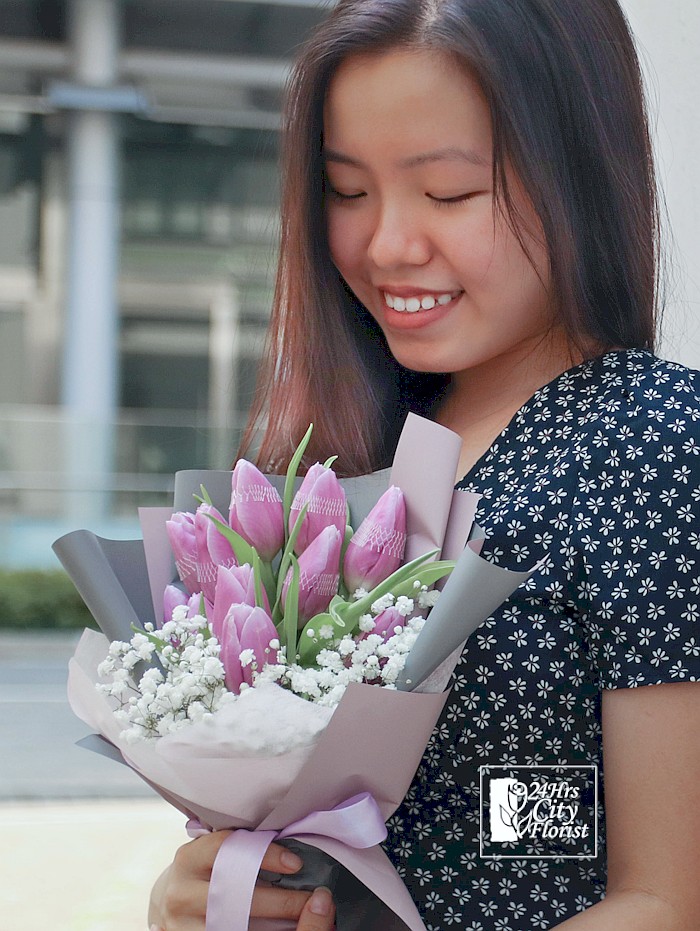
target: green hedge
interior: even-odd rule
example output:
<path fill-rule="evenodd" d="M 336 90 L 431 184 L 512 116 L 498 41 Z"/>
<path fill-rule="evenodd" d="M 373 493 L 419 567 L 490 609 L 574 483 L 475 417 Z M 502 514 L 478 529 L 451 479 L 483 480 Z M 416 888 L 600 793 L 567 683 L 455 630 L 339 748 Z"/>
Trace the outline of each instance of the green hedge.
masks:
<path fill-rule="evenodd" d="M 95 627 L 95 623 L 67 575 L 62 570 L 50 571 L 38 571 L 34 570 L 12 571 L 0 570 L 0 628 L 21 629 L 63 629 Z"/>

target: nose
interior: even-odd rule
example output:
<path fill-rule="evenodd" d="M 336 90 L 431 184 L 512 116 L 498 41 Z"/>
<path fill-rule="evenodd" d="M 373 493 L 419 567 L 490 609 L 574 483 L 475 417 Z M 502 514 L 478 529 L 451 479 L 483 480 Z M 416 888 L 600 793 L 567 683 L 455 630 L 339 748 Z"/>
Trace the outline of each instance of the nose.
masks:
<path fill-rule="evenodd" d="M 431 259 L 431 250 L 430 241 L 426 231 L 421 228 L 418 218 L 409 211 L 401 209 L 400 205 L 385 206 L 378 212 L 368 247 L 368 256 L 377 268 L 389 269 L 409 265 L 418 266 L 426 264 Z"/>

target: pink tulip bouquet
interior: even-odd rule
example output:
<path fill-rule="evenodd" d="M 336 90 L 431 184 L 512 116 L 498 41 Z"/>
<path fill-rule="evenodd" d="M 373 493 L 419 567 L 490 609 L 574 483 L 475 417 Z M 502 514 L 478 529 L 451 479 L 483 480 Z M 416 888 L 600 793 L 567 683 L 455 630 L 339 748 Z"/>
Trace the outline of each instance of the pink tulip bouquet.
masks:
<path fill-rule="evenodd" d="M 294 838 L 309 871 L 298 880 L 311 887 L 332 882 L 322 867 L 341 864 L 366 889 L 366 898 L 336 916 L 339 931 L 378 927 L 393 931 L 425 931 L 408 892 L 379 846 L 385 835 L 384 823 L 403 799 L 448 694 L 443 690 L 465 639 L 529 573 L 510 573 L 479 558 L 477 540 L 468 541 L 477 496 L 452 490 L 461 441 L 448 430 L 411 415 L 400 441 L 390 479 L 383 474 L 338 481 L 329 462 L 312 466 L 299 484 L 295 476 L 310 434 L 302 441 L 284 480 L 266 476 L 242 459 L 231 473 L 210 473 L 211 479 L 231 481 L 228 515 L 219 483 L 216 508 L 203 488 L 195 513 L 152 510 L 151 522 L 143 520 L 144 540 L 121 545 L 77 530 L 54 547 L 108 637 L 86 630 L 69 667 L 69 698 L 74 711 L 103 738 L 99 746 L 115 753 L 191 819 L 189 831 L 235 829 L 220 849 L 212 876 L 206 931 L 271 931 L 264 922 L 249 919 L 252 889 L 265 848 L 274 839 Z M 137 623 L 145 612 L 144 580 L 156 609 L 154 621 Z M 365 491 L 384 485 L 370 507 Z M 114 637 L 128 620 L 130 637 Z M 179 582 L 171 582 L 173 558 Z"/>

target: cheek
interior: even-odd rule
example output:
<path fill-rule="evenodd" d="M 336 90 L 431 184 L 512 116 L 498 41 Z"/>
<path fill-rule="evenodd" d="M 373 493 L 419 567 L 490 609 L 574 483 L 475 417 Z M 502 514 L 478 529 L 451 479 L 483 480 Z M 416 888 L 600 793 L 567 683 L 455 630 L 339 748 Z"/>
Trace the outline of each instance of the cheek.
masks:
<path fill-rule="evenodd" d="M 338 210 L 328 209 L 326 215 L 326 224 L 329 248 L 332 261 L 341 273 L 345 277 L 357 267 L 361 251 L 359 246 L 358 233 L 354 225 L 346 215 L 341 214 Z"/>

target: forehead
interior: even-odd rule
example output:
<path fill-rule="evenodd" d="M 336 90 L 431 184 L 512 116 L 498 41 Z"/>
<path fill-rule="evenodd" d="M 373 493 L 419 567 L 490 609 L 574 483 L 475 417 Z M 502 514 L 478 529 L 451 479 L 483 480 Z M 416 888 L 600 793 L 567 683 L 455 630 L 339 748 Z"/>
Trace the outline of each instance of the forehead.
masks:
<path fill-rule="evenodd" d="M 340 65 L 329 84 L 324 104 L 324 144 L 332 148 L 367 143 L 388 133 L 400 134 L 405 140 L 412 135 L 422 148 L 469 142 L 470 147 L 480 150 L 487 159 L 490 155 L 491 125 L 488 105 L 475 78 L 448 53 L 417 49 L 397 49 L 379 53 L 366 53 L 351 56 Z"/>

